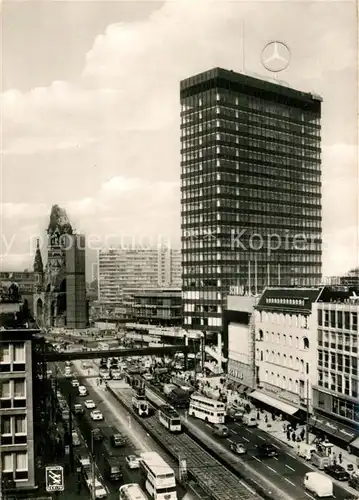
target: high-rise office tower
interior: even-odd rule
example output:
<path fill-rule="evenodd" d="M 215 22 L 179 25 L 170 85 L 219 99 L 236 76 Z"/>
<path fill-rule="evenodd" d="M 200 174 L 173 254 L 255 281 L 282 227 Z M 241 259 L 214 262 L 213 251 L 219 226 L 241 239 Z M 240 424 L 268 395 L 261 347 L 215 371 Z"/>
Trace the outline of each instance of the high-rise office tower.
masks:
<path fill-rule="evenodd" d="M 184 328 L 220 333 L 222 326 L 222 309 L 232 286 L 244 292 L 260 293 L 266 285 L 313 286 L 319 283 L 321 278 L 321 181 L 320 136 L 321 100 L 319 96 L 222 69 L 216 68 L 181 81 L 181 119 L 182 249 Z"/>

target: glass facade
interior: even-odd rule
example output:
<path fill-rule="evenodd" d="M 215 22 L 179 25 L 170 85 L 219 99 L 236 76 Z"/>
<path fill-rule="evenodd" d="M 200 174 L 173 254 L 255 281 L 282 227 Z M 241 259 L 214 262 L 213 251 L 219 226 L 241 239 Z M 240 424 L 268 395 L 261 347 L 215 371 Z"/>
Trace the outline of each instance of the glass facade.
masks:
<path fill-rule="evenodd" d="M 313 286 L 321 280 L 321 188 L 320 131 L 321 103 L 320 98 L 271 83 L 217 68 L 181 82 L 181 212 L 184 327 L 209 331 L 222 331 L 222 310 L 231 285 L 260 292 L 267 284 Z"/>

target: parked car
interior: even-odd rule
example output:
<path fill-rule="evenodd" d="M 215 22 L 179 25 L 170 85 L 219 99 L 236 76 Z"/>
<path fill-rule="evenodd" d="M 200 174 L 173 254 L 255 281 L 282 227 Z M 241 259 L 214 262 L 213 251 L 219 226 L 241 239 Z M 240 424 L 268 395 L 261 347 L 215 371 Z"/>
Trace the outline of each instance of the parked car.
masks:
<path fill-rule="evenodd" d="M 77 379 L 73 379 L 71 382 L 72 387 L 79 387 L 80 384 L 78 380 Z"/>
<path fill-rule="evenodd" d="M 359 477 L 358 475 L 354 476 L 354 475 L 349 479 L 348 484 L 349 486 L 359 491 Z"/>
<path fill-rule="evenodd" d="M 138 469 L 140 466 L 140 458 L 135 455 L 130 455 L 126 457 L 126 462 L 129 468 L 132 469 Z"/>
<path fill-rule="evenodd" d="M 83 415 L 84 413 L 84 409 L 82 405 L 80 404 L 75 404 L 74 407 L 74 411 L 75 415 Z"/>
<path fill-rule="evenodd" d="M 278 456 L 278 452 L 276 448 L 272 444 L 266 443 L 268 444 L 263 444 L 258 446 L 258 453 L 261 457 L 266 458 L 271 458 L 276 457 Z"/>
<path fill-rule="evenodd" d="M 331 476 L 335 479 L 339 481 L 347 481 L 351 478 L 350 477 L 349 473 L 345 470 L 345 468 L 340 465 L 330 465 L 324 468 L 324 472 Z"/>

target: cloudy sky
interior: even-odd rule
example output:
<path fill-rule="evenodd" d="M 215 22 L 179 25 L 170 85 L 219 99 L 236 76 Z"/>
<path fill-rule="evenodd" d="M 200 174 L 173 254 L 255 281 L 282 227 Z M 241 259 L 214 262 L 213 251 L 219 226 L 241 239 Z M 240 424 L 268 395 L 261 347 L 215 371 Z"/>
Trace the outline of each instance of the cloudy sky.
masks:
<path fill-rule="evenodd" d="M 358 262 L 357 81 L 356 32 L 355 3 L 342 1 L 293 2 L 289 0 L 274 1 L 178 0 L 158 3 L 149 1 L 17 1 L 5 0 L 2 5 L 1 160 L 1 269 L 23 269 L 32 265 L 32 243 L 36 234 L 44 234 L 51 205 L 57 203 L 65 207 L 76 230 L 86 232 L 93 248 L 111 243 L 113 236 L 156 239 L 159 234 L 176 245 L 179 241 L 180 213 L 179 188 L 179 83 L 181 79 L 216 66 L 265 77 L 269 76 L 261 65 L 261 51 L 269 40 L 285 41 L 292 53 L 291 64 L 280 78 L 295 88 L 323 95 L 323 227 L 325 240 L 324 275 L 343 273 Z M 245 28 L 245 40 L 243 52 L 243 23 Z"/>

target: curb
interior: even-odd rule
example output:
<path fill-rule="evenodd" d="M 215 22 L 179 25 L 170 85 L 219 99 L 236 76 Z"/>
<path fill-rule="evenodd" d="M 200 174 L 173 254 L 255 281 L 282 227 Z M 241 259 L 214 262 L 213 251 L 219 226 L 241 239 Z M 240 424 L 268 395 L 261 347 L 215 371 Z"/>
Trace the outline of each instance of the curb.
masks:
<path fill-rule="evenodd" d="M 297 454 L 295 453 L 294 448 L 287 443 L 283 441 L 269 432 L 263 429 L 260 429 L 268 435 L 285 449 L 288 449 L 290 453 L 287 453 L 290 455 L 296 460 L 307 466 L 307 467 L 316 472 L 319 470 L 309 462 L 305 460 Z M 359 492 L 348 485 L 346 485 L 326 474 L 326 478 L 327 477 L 331 479 L 335 485 L 345 490 L 352 495 L 359 498 Z M 325 474 L 322 470 L 318 472 Z"/>

